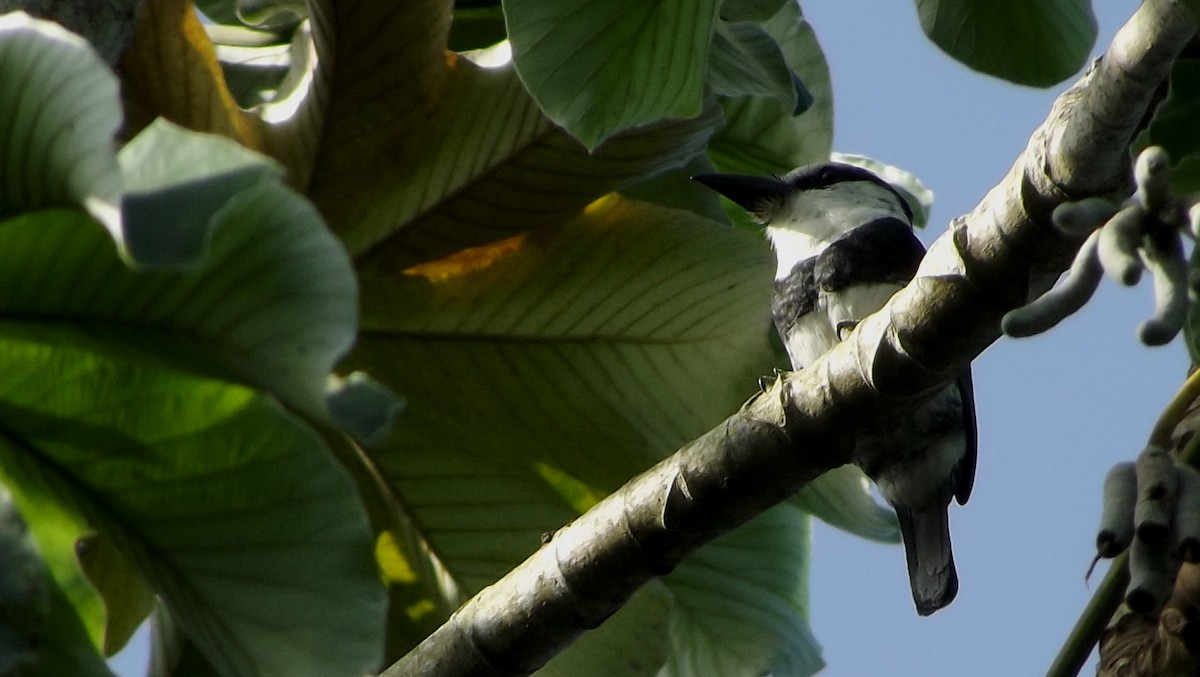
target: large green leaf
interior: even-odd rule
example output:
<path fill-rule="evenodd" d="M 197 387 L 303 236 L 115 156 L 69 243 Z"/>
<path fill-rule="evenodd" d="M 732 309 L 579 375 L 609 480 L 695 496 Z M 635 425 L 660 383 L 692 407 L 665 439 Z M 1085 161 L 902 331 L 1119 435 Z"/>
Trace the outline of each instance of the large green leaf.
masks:
<path fill-rule="evenodd" d="M 679 168 L 666 171 L 644 180 L 623 187 L 619 192 L 623 196 L 672 208 L 689 210 L 703 217 L 717 221 L 726 221 L 726 214 L 723 210 L 720 196 L 714 191 L 690 179 L 695 174 L 713 172 L 714 167 L 705 154 L 695 156 L 688 164 Z"/>
<path fill-rule="evenodd" d="M 256 185 L 281 176 L 281 171 L 273 162 L 224 138 L 186 131 L 160 118 L 126 145 L 118 155 L 126 192 L 122 206 L 122 227 L 118 240 L 127 256 L 138 266 L 173 268 L 195 268 L 204 263 L 217 216 L 236 195 Z M 170 227 L 163 226 L 164 216 L 170 218 Z"/>
<path fill-rule="evenodd" d="M 487 70 L 459 58 L 437 105 L 436 114 L 421 118 L 421 133 L 406 136 L 401 147 L 408 162 L 398 163 L 390 156 L 384 165 L 368 161 L 378 148 L 365 149 L 358 158 L 332 149 L 318 168 L 312 191 L 316 201 L 353 254 L 388 260 L 391 266 L 404 266 L 445 256 L 464 248 L 482 245 L 542 227 L 557 225 L 577 215 L 588 203 L 630 181 L 681 165 L 701 152 L 720 116 L 714 106 L 694 121 L 655 124 L 611 138 L 592 153 L 544 118 L 524 89 L 511 66 Z"/>
<path fill-rule="evenodd" d="M 728 21 L 765 21 L 778 13 L 782 6 L 792 0 L 722 0 L 720 7 L 720 17 Z"/>
<path fill-rule="evenodd" d="M 177 620 L 165 606 L 159 602 L 150 618 L 151 638 L 148 677 L 221 677 L 221 675 L 194 643 L 190 641 Z"/>
<path fill-rule="evenodd" d="M 701 113 L 704 76 L 717 5 L 716 0 L 662 0 L 656 3 L 633 0 L 543 2 L 539 0 L 506 0 L 504 7 L 513 56 L 522 80 L 545 114 L 591 149 L 616 132 L 668 118 L 691 118 Z"/>
<path fill-rule="evenodd" d="M 89 640 L 86 629 L 57 583 L 49 573 L 33 540 L 7 489 L 0 483 L 0 675 L 20 675 L 24 677 L 54 677 L 64 675 L 84 677 L 103 677 L 111 675 Z"/>
<path fill-rule="evenodd" d="M 106 614 L 104 628 L 103 654 L 108 657 L 120 650 L 130 639 L 153 608 L 154 600 L 153 592 L 110 538 L 93 535 L 76 542 L 75 547 L 79 561 L 88 580 L 102 598 Z"/>
<path fill-rule="evenodd" d="M 708 82 L 715 93 L 725 97 L 760 96 L 775 99 L 791 108 L 793 114 L 798 114 L 812 103 L 811 96 L 791 71 L 779 47 L 765 30 L 753 23 L 734 23 L 716 21 L 712 44 Z"/>
<path fill-rule="evenodd" d="M 756 238 L 685 213 L 612 197 L 591 206 L 582 217 L 564 226 L 403 273 L 378 262 L 363 265 L 363 336 L 351 360 L 407 397 L 409 406 L 391 438 L 371 452 L 376 463 L 410 509 L 443 563 L 467 590 L 479 590 L 538 547 L 541 532 L 556 528 L 588 505 L 574 486 L 600 494 L 616 489 L 631 476 L 727 416 L 754 390 L 757 376 L 769 368 L 771 356 L 764 332 L 772 266 L 764 244 Z"/>
<path fill-rule="evenodd" d="M 769 510 L 737 530 L 703 547 L 664 579 L 674 599 L 671 621 L 672 650 L 665 674 L 683 676 L 707 674 L 735 677 L 757 677 L 766 673 L 782 677 L 802 677 L 816 673 L 825 665 L 808 623 L 807 568 L 810 547 L 809 516 L 787 503 Z"/>
<path fill-rule="evenodd" d="M 113 138 L 122 121 L 115 76 L 84 40 L 53 23 L 32 18 L 18 11 L 0 17 L 0 217 L 43 207 L 77 205 L 85 208 L 114 234 L 118 236 L 121 181 L 114 154 Z"/>
<path fill-rule="evenodd" d="M 278 168 L 264 158 L 219 138 L 184 132 L 166 123 L 154 124 L 122 150 L 119 171 L 112 136 L 121 119 L 115 80 L 86 44 L 52 24 L 32 20 L 19 13 L 5 16 L 0 25 L 0 68 L 11 73 L 0 80 L 0 126 L 9 132 L 0 144 L 0 216 L 51 206 L 81 206 L 104 224 L 127 258 L 140 265 L 190 270 L 199 274 L 167 273 L 142 274 L 128 270 L 97 229 L 81 223 L 74 229 L 55 216 L 43 235 L 35 222 L 3 232 L 1 313 L 69 321 L 131 347 L 174 355 L 180 362 L 261 388 L 315 415 L 324 415 L 326 380 L 334 362 L 352 343 L 357 322 L 355 281 L 347 257 L 310 204 L 282 185 Z"/>
<path fill-rule="evenodd" d="M 0 322 L 0 417 L 5 431 L 0 449 L 0 472 L 26 515 L 60 585 L 76 586 L 81 577 L 74 562 L 76 542 L 93 528 L 114 541 L 173 611 L 189 635 L 223 674 L 354 674 L 375 668 L 382 655 L 383 593 L 371 555 L 371 535 L 352 484 L 312 432 L 272 400 L 242 387 L 179 373 L 149 359 L 138 363 L 85 333 L 49 324 L 11 321 Z M 43 519 L 50 510 L 68 521 Z"/>
<path fill-rule="evenodd" d="M 1097 36 L 1097 23 L 1088 0 L 915 0 L 922 28 L 931 41 L 953 58 L 975 70 L 1020 84 L 1047 88 L 1062 81 L 1080 71 L 1088 58 Z"/>
<path fill-rule="evenodd" d="M 714 137 L 707 152 L 720 171 L 756 174 L 782 174 L 800 165 L 827 160 L 832 149 L 833 123 L 832 89 L 827 64 L 812 28 L 801 16 L 798 3 L 788 2 L 764 27 L 782 49 L 787 65 L 799 76 L 814 99 L 813 105 L 799 116 L 793 116 L 789 107 L 773 99 L 759 96 L 728 99 L 721 103 L 727 122 Z"/>
<path fill-rule="evenodd" d="M 353 341 L 357 317 L 355 280 L 347 256 L 308 203 L 280 183 L 271 165 L 224 139 L 182 131 L 165 123 L 153 125 L 121 152 L 128 184 L 136 191 L 127 195 L 121 232 L 128 256 L 155 268 L 139 272 L 128 269 L 101 231 L 79 218 L 49 212 L 8 224 L 0 234 L 4 246 L 0 254 L 0 313 L 50 320 L 60 319 L 136 350 L 168 355 L 184 364 L 262 388 L 311 413 L 324 415 L 328 372 Z"/>
<path fill-rule="evenodd" d="M 545 117 L 523 85 L 513 64 L 483 69 L 464 56 L 446 52 L 445 33 L 450 24 L 450 4 L 432 0 L 347 6 L 326 1 L 310 3 L 314 16 L 327 18 L 312 23 L 319 56 L 311 95 L 282 133 L 271 132 L 269 145 L 278 156 L 288 156 L 288 168 L 311 163 L 311 181 L 301 169 L 295 173 L 353 257 L 380 257 L 401 268 L 567 221 L 594 200 L 629 183 L 680 166 L 702 152 L 721 115 L 713 101 L 695 110 L 699 117 L 645 125 L 610 138 L 593 152 Z M 291 148 L 319 149 L 308 161 L 294 159 Z M 326 110 L 312 111 L 323 100 L 329 101 Z"/>

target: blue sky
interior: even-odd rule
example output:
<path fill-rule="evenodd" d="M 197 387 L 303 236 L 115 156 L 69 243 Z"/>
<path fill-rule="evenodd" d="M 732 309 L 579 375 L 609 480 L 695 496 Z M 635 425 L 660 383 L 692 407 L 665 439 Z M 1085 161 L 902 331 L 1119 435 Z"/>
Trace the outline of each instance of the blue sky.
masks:
<path fill-rule="evenodd" d="M 1103 477 L 1110 465 L 1137 455 L 1156 417 L 1185 376 L 1188 361 L 1181 341 L 1153 350 L 1136 342 L 1136 326 L 1152 309 L 1148 285 L 1129 291 L 1106 281 L 1091 305 L 1045 336 L 1018 340 L 1002 339 L 976 361 L 974 369 L 981 453 L 972 501 L 951 515 L 961 589 L 955 604 L 930 618 L 918 618 L 912 606 L 901 548 L 868 543 L 820 524 L 815 528 L 811 580 L 812 622 L 829 667 L 821 674 L 832 677 L 886 674 L 894 676 L 1027 675 L 1043 673 L 1091 593 L 1083 577 L 1092 556 Z M 912 171 L 936 192 L 936 200 L 926 242 L 942 232 L 950 218 L 969 211 L 1008 169 L 1065 84 L 1049 91 L 1020 88 L 971 72 L 937 51 L 921 34 L 913 3 L 865 0 L 805 3 L 805 11 L 826 50 L 834 81 L 836 151 L 865 154 Z M 1105 2 L 1099 11 L 1101 49 L 1136 6 L 1136 2 Z M 114 665 L 123 675 L 142 674 L 128 654 Z M 1107 567 L 1099 566 L 1092 588 Z"/>
<path fill-rule="evenodd" d="M 961 587 L 954 605 L 929 618 L 918 618 L 911 605 L 901 549 L 864 542 L 819 523 L 815 529 L 811 578 L 812 624 L 824 648 L 828 677 L 886 674 L 894 676 L 1042 675 L 1108 566 L 1101 563 L 1089 589 L 1083 576 L 1092 557 L 1104 474 L 1112 464 L 1138 454 L 1157 416 L 1186 376 L 1187 356 L 1181 340 L 1153 350 L 1137 342 L 1136 325 L 1152 311 L 1152 297 L 1148 284 L 1136 289 L 1121 288 L 1106 280 L 1096 298 L 1080 313 L 1042 337 L 999 340 L 974 363 L 980 435 L 978 478 L 969 504 L 952 512 L 951 523 Z M 913 3 L 841 0 L 802 3 L 830 61 L 834 91 L 836 151 L 865 154 L 912 171 L 936 192 L 933 217 L 923 239 L 928 242 L 941 233 L 951 218 L 969 211 L 1006 172 L 1065 84 L 1045 92 L 1008 84 L 974 73 L 946 57 L 921 34 Z M 1137 6 L 1137 2 L 1099 2 L 1100 50 Z"/>

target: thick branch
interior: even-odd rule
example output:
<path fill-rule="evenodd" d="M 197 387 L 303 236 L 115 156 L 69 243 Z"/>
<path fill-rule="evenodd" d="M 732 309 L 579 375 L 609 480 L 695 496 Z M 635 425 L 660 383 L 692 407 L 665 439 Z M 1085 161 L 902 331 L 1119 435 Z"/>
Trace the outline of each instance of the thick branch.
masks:
<path fill-rule="evenodd" d="M 584 630 L 599 625 L 650 578 L 670 572 L 688 553 L 787 497 L 825 471 L 848 461 L 854 430 L 863 420 L 908 412 L 925 396 L 939 389 L 1000 335 L 1001 315 L 1049 287 L 1080 244 L 1060 236 L 1048 216 L 1062 202 L 1102 193 L 1128 192 L 1128 149 L 1175 57 L 1196 30 L 1188 14 L 1172 2 L 1147 0 L 1096 66 L 1059 99 L 1005 179 L 966 217 L 959 217 L 931 249 L 914 281 L 880 311 L 863 322 L 848 340 L 806 371 L 784 375 L 725 422 L 642 475 L 557 532 L 540 550 L 498 582 L 480 592 L 410 654 L 388 669 L 383 675 L 512 675 L 533 672 Z"/>

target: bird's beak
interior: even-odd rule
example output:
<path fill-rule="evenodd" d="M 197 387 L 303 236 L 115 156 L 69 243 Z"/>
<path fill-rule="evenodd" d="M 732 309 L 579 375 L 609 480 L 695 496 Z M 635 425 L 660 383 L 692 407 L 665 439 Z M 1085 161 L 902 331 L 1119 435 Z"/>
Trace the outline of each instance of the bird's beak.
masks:
<path fill-rule="evenodd" d="M 728 198 L 750 213 L 760 213 L 766 206 L 780 203 L 790 190 L 787 183 L 778 178 L 748 175 L 715 173 L 691 175 L 690 179 L 702 184 Z"/>

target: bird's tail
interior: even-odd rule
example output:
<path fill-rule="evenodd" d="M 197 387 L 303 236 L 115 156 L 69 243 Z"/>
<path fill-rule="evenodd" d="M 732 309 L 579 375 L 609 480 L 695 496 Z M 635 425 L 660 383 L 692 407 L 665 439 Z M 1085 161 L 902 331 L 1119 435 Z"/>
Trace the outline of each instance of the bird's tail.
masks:
<path fill-rule="evenodd" d="M 911 588 L 918 613 L 924 617 L 948 605 L 956 596 L 958 589 L 958 580 L 953 560 L 949 530 L 947 506 L 941 505 L 919 510 L 913 510 L 897 507 L 896 512 L 906 554 Z"/>

